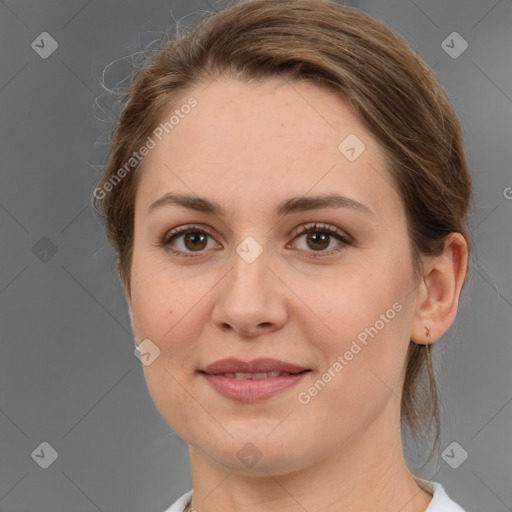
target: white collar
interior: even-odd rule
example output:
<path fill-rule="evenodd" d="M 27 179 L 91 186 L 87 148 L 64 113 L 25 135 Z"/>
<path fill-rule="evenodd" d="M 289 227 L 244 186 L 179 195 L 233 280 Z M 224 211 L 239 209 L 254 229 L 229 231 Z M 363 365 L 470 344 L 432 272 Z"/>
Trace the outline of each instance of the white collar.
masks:
<path fill-rule="evenodd" d="M 436 482 L 423 479 L 414 475 L 412 475 L 414 479 L 421 488 L 433 496 L 431 501 L 425 512 L 465 512 L 462 508 L 449 498 L 442 485 Z M 190 490 L 173 503 L 165 512 L 183 512 L 193 494 L 193 490 Z"/>

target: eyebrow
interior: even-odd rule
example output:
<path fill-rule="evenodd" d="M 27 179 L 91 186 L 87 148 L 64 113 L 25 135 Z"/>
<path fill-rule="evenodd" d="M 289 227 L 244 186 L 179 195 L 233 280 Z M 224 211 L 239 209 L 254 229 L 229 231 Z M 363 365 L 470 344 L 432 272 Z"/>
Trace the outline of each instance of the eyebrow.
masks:
<path fill-rule="evenodd" d="M 328 208 L 348 208 L 369 215 L 374 215 L 374 212 L 367 206 L 351 198 L 337 194 L 332 193 L 323 195 L 311 196 L 295 197 L 288 199 L 281 203 L 276 207 L 276 214 L 280 216 L 305 211 Z M 220 217 L 225 216 L 225 210 L 216 202 L 203 197 L 186 194 L 167 193 L 151 204 L 148 209 L 148 214 L 158 208 L 165 206 L 174 205 L 200 212 L 213 214 Z"/>

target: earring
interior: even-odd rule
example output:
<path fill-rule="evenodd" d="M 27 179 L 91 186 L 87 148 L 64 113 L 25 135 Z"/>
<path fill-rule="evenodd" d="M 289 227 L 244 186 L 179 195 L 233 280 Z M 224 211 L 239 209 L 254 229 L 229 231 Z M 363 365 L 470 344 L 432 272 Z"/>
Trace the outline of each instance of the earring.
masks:
<path fill-rule="evenodd" d="M 426 326 L 425 327 L 425 334 L 428 342 L 430 341 L 431 333 L 430 328 Z"/>

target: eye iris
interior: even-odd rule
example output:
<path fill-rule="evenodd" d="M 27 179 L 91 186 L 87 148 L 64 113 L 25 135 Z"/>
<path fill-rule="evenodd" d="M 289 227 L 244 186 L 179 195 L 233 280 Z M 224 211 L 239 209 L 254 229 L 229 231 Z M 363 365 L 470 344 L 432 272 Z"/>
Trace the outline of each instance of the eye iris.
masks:
<path fill-rule="evenodd" d="M 193 250 L 198 250 L 203 249 L 206 245 L 207 241 L 206 239 L 206 235 L 201 233 L 189 233 L 184 235 L 184 243 L 187 249 Z M 188 246 L 188 242 L 192 242 L 192 247 Z M 198 242 L 203 245 L 196 245 L 197 241 Z"/>
<path fill-rule="evenodd" d="M 317 250 L 325 249 L 329 244 L 329 239 L 330 235 L 328 234 L 320 234 L 316 232 L 307 235 L 307 240 L 308 244 L 312 243 L 313 245 L 312 249 L 319 249 Z M 321 244 L 321 246 L 319 247 L 314 247 L 315 244 Z M 326 244 L 324 243 L 327 242 Z"/>

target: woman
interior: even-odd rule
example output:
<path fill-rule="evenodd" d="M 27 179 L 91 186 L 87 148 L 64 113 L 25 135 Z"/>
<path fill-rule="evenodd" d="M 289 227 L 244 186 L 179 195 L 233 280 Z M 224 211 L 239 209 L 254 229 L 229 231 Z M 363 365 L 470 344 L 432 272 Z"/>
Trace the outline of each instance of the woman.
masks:
<path fill-rule="evenodd" d="M 108 236 L 118 255 L 118 270 L 124 286 L 135 340 L 140 350 L 148 390 L 161 415 L 189 446 L 193 489 L 172 505 L 168 511 L 365 511 L 438 512 L 461 511 L 439 484 L 412 475 L 404 459 L 401 426 L 422 441 L 432 424 L 439 444 L 439 417 L 431 348 L 453 324 L 467 271 L 470 242 L 466 222 L 472 187 L 459 122 L 439 83 L 427 65 L 392 31 L 357 10 L 326 1 L 304 0 L 283 1 L 253 0 L 238 3 L 203 18 L 197 25 L 163 46 L 135 77 L 117 127 L 108 164 L 94 195 L 106 220 Z"/>

